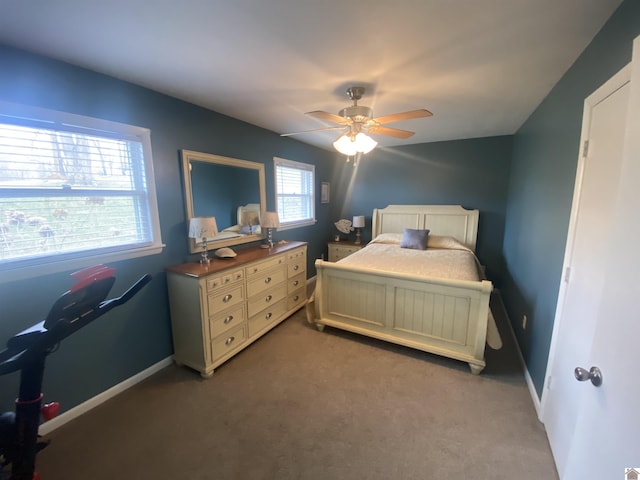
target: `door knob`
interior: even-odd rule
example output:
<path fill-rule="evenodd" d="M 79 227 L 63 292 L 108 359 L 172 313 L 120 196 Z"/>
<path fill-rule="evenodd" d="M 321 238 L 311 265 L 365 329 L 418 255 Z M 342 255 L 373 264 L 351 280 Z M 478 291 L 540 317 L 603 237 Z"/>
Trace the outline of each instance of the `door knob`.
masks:
<path fill-rule="evenodd" d="M 579 381 L 585 381 L 590 380 L 593 385 L 597 387 L 601 385 L 603 380 L 602 373 L 598 367 L 594 366 L 587 370 L 580 367 L 576 367 L 574 371 L 575 378 Z"/>

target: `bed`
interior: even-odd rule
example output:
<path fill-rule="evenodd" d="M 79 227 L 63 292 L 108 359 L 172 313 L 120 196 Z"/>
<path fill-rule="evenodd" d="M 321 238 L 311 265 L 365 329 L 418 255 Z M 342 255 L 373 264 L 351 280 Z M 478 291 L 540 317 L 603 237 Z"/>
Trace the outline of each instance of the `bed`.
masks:
<path fill-rule="evenodd" d="M 485 278 L 475 253 L 479 212 L 449 205 L 392 205 L 373 211 L 372 242 L 357 252 L 335 263 L 316 259 L 316 288 L 312 297 L 311 320 L 321 332 L 326 325 L 466 362 L 474 374 L 479 374 L 485 367 L 485 343 L 500 349 L 501 341 L 489 308 L 492 283 Z M 426 250 L 399 247 L 406 228 L 417 230 L 429 230 L 429 244 Z M 462 259 L 462 272 L 449 267 Z M 436 269 L 430 265 L 435 262 L 440 266 Z"/>
<path fill-rule="evenodd" d="M 215 240 L 221 240 L 242 237 L 248 235 L 261 234 L 260 218 L 261 216 L 261 208 L 259 204 L 245 204 L 247 205 L 242 205 L 237 208 L 237 224 L 233 225 L 222 230 L 216 235 Z"/>

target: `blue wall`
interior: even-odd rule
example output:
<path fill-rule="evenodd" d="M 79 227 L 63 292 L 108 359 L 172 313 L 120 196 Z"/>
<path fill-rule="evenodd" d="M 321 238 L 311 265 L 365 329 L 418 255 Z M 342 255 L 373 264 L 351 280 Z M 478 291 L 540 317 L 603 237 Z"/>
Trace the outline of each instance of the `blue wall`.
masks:
<path fill-rule="evenodd" d="M 164 269 L 169 265 L 196 259 L 188 254 L 179 153 L 181 148 L 265 163 L 268 209 L 274 210 L 273 156 L 310 163 L 316 165 L 316 187 L 323 181 L 331 181 L 331 203 L 316 205 L 317 225 L 277 233 L 277 238 L 309 241 L 309 276 L 314 275 L 313 261 L 326 252 L 326 242 L 336 233 L 332 222 L 355 215 L 366 215 L 365 241 L 370 238 L 372 210 L 392 204 L 457 204 L 480 210 L 478 254 L 494 284 L 500 287 L 503 264 L 502 254 L 513 138 L 509 136 L 376 149 L 364 157 L 356 168 L 334 152 L 325 151 L 143 88 L 83 69 L 0 45 L 0 100 L 27 104 L 146 127 L 150 128 L 162 234 L 166 248 L 158 255 L 113 263 L 117 270 L 117 281 L 112 293 L 117 294 L 144 273 L 151 273 L 155 278 L 137 297 L 66 340 L 59 351 L 48 359 L 44 389 L 47 400 L 60 400 L 66 411 L 170 355 L 172 348 Z M 52 303 L 70 284 L 67 272 L 26 281 L 19 281 L 0 285 L 0 342 L 44 317 Z M 0 409 L 10 409 L 17 390 L 17 374 L 0 378 Z"/>
<path fill-rule="evenodd" d="M 625 0 L 583 53 L 518 132 L 515 136 L 504 241 L 504 255 L 505 263 L 503 297 L 515 332 L 537 392 L 541 396 L 554 320 L 570 214 L 578 156 L 584 99 L 630 61 L 633 39 L 640 34 L 640 2 L 636 0 Z M 521 320 L 524 314 L 528 316 L 527 330 L 522 331 Z"/>
<path fill-rule="evenodd" d="M 477 253 L 482 263 L 487 266 L 487 275 L 498 287 L 501 283 L 502 259 L 502 243 L 506 210 L 506 200 L 512 151 L 512 136 L 494 137 L 422 144 L 375 150 L 362 157 L 357 166 L 343 161 L 337 164 L 333 177 L 332 190 L 337 190 L 332 199 L 331 217 L 334 222 L 341 218 L 351 219 L 355 215 L 365 215 L 366 227 L 363 231 L 363 240 L 371 240 L 371 216 L 374 208 L 383 208 L 390 204 L 459 204 L 466 208 L 478 209 L 480 213 Z M 328 236 L 338 233 L 334 226 L 328 229 Z"/>

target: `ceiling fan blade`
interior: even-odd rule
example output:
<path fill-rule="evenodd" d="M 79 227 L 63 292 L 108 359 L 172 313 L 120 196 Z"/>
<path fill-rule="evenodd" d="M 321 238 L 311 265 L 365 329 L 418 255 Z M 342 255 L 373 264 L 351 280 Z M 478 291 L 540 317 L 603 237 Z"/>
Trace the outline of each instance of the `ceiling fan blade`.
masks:
<path fill-rule="evenodd" d="M 418 109 L 420 110 L 415 110 L 378 117 L 371 120 L 370 119 L 370 123 L 377 124 L 382 124 L 391 123 L 399 121 L 420 118 L 429 117 L 433 115 L 431 112 L 425 109 Z"/>
<path fill-rule="evenodd" d="M 342 126 L 337 126 L 321 128 L 297 132 L 279 134 L 283 137 L 290 136 L 317 132 L 324 131 L 329 131 L 343 129 L 346 127 L 341 125 Z"/>
<path fill-rule="evenodd" d="M 414 132 L 384 126 L 380 125 L 374 125 L 368 128 L 368 132 L 372 134 L 382 135 L 389 136 L 396 138 L 405 139 L 410 137 L 414 135 Z"/>
<path fill-rule="evenodd" d="M 305 114 L 319 119 L 343 125 L 349 125 L 352 123 L 352 119 L 333 114 L 325 111 L 313 111 L 307 112 Z"/>

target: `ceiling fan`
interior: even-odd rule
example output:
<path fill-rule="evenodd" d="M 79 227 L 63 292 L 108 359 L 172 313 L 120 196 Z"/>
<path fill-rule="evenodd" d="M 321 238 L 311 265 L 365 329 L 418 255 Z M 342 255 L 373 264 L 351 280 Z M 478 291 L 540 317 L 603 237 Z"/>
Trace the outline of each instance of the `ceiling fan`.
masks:
<path fill-rule="evenodd" d="M 359 152 L 368 154 L 378 143 L 366 134 L 383 135 L 403 139 L 411 137 L 415 132 L 385 126 L 385 124 L 406 120 L 432 116 L 431 112 L 425 109 L 420 109 L 373 118 L 372 108 L 358 105 L 358 101 L 362 98 L 366 88 L 359 86 L 354 86 L 347 89 L 347 94 L 353 101 L 353 105 L 339 111 L 338 115 L 323 111 L 312 111 L 305 114 L 326 121 L 338 124 L 337 126 L 328 127 L 298 132 L 281 134 L 282 137 L 321 131 L 340 130 L 345 130 L 333 144 L 338 151 L 347 155 L 354 155 Z"/>

